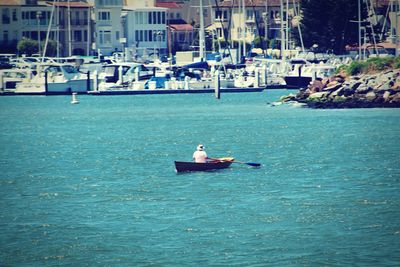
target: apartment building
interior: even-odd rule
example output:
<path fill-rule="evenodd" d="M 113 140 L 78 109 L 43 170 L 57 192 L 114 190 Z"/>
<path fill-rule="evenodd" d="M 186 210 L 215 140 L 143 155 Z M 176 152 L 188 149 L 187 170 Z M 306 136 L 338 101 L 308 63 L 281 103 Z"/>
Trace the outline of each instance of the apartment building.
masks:
<path fill-rule="evenodd" d="M 125 45 L 124 50 L 127 49 L 132 52 L 133 55 L 138 56 L 156 56 L 158 57 L 167 53 L 167 21 L 166 8 L 152 7 L 144 7 L 140 8 L 124 7 L 125 15 L 124 23 L 125 35 Z"/>
<path fill-rule="evenodd" d="M 169 53 L 174 51 L 178 51 L 191 50 L 191 46 L 193 45 L 193 39 L 195 35 L 195 28 L 193 27 L 194 23 L 190 24 L 184 19 L 183 15 L 184 5 L 176 2 L 157 2 L 156 6 L 166 8 L 167 10 L 166 17 L 167 15 L 167 21 L 168 33 Z"/>
<path fill-rule="evenodd" d="M 59 2 L 55 2 L 54 7 L 52 2 L 32 0 L 3 0 L 0 4 L 0 12 L 2 15 L 0 23 L 0 42 L 4 47 L 11 43 L 15 47 L 17 42 L 23 38 L 38 40 L 39 52 L 41 54 L 48 34 L 50 40 L 56 41 L 59 45 L 57 51 L 57 56 L 81 55 L 85 55 L 89 53 L 92 42 L 92 35 L 91 37 L 92 28 L 90 15 L 92 6 L 88 3 L 79 1 Z"/>
<path fill-rule="evenodd" d="M 124 4 L 124 0 L 94 0 L 94 14 L 95 34 L 95 38 L 96 42 L 93 48 L 99 53 L 103 55 L 111 55 L 113 52 L 122 51 L 123 47 L 123 43 L 121 43 L 121 40 L 123 32 L 121 16 L 122 11 Z"/>
<path fill-rule="evenodd" d="M 227 37 L 234 42 L 243 41 L 250 44 L 258 36 L 265 36 L 270 39 L 280 38 L 281 23 L 284 23 L 284 27 L 291 25 L 291 21 L 298 10 L 299 6 L 298 7 L 299 0 L 293 1 L 289 1 L 289 5 L 287 6 L 288 1 L 283 1 L 283 20 L 281 20 L 281 0 L 244 0 L 226 0 L 221 2 L 217 5 L 213 5 L 212 12 L 213 21 L 210 30 L 214 31 L 218 38 L 222 39 Z M 288 22 L 286 22 L 286 16 L 287 10 L 289 10 L 288 15 Z"/>

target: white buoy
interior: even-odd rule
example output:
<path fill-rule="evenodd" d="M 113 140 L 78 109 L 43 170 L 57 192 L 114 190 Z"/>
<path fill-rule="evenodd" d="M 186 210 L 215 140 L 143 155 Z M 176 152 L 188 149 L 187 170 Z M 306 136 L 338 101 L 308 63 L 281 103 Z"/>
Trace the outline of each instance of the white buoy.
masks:
<path fill-rule="evenodd" d="M 72 93 L 72 97 L 71 104 L 78 104 L 79 102 L 77 99 L 77 93 L 73 92 L 75 93 Z"/>

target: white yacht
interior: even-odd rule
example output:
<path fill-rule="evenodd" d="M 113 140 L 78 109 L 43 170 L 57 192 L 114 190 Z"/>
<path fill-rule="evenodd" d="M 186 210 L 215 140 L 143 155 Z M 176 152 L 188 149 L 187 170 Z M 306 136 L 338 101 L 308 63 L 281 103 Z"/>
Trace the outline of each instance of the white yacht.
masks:
<path fill-rule="evenodd" d="M 15 93 L 41 93 L 58 94 L 76 92 L 86 92 L 91 89 L 86 87 L 91 84 L 87 74 L 79 72 L 74 66 L 67 64 L 51 63 L 53 64 L 39 65 L 37 67 L 36 73 L 33 73 L 16 85 Z"/>

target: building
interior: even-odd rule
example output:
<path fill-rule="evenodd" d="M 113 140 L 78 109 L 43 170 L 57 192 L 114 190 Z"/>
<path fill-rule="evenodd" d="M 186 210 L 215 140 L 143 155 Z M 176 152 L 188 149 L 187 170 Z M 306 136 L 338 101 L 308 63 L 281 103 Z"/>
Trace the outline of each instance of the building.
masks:
<path fill-rule="evenodd" d="M 94 4 L 95 38 L 96 42 L 93 48 L 101 55 L 110 55 L 114 52 L 121 52 L 123 49 L 123 45 L 121 41 L 123 30 L 121 17 L 122 11 L 124 4 L 124 0 L 95 0 Z"/>
<path fill-rule="evenodd" d="M 40 1 L 34 0 L 5 0 L 0 3 L 0 10 L 2 17 L 0 28 L 0 42 L 3 46 L 14 45 L 14 50 L 17 42 L 23 38 L 28 38 L 38 41 L 38 52 L 42 55 L 47 37 L 51 40 L 55 41 L 59 44 L 56 52 L 56 56 L 83 55 L 89 54 L 92 38 L 91 34 L 92 28 L 90 15 L 92 6 L 85 2 L 79 1 L 57 2 L 53 8 L 53 2 Z M 70 19 L 68 20 L 68 14 L 70 14 Z"/>
<path fill-rule="evenodd" d="M 124 50 L 127 50 L 135 56 L 143 56 L 158 57 L 167 54 L 167 20 L 166 15 L 167 9 L 156 7 L 148 7 L 136 8 L 124 7 L 124 32 L 126 39 Z"/>
<path fill-rule="evenodd" d="M 61 56 L 84 55 L 90 55 L 93 42 L 93 37 L 92 31 L 93 27 L 92 23 L 91 14 L 93 6 L 85 2 L 77 2 L 69 1 L 67 2 L 55 2 L 55 7 L 58 11 L 55 20 L 59 21 L 57 29 L 59 37 L 57 38 L 61 44 Z"/>
<path fill-rule="evenodd" d="M 213 22 L 211 27 L 208 28 L 214 31 L 218 38 L 222 39 L 226 38 L 234 42 L 244 41 L 250 45 L 258 35 L 269 40 L 280 38 L 281 28 L 281 23 L 284 22 L 284 28 L 286 28 L 286 24 L 290 29 L 291 21 L 298 11 L 298 0 L 294 1 L 290 1 L 288 6 L 286 6 L 287 1 L 282 1 L 284 3 L 283 10 L 283 20 L 281 20 L 281 1 L 279 0 L 244 0 L 246 1 L 236 0 L 225 0 L 216 5 L 214 5 L 212 11 Z M 288 21 L 286 21 L 286 14 L 288 10 Z M 242 6 L 243 1 L 245 5 L 244 4 L 244 10 Z M 229 24 L 230 29 L 227 28 Z M 293 5 L 295 2 L 296 6 Z"/>
<path fill-rule="evenodd" d="M 194 28 L 192 24 L 188 24 L 186 20 L 183 19 L 183 9 L 184 5 L 176 2 L 158 2 L 155 6 L 165 8 L 167 9 L 166 17 L 167 15 L 168 39 L 168 47 L 169 53 L 167 54 L 172 54 L 173 52 L 191 50 L 194 42 L 193 41 L 195 35 Z"/>

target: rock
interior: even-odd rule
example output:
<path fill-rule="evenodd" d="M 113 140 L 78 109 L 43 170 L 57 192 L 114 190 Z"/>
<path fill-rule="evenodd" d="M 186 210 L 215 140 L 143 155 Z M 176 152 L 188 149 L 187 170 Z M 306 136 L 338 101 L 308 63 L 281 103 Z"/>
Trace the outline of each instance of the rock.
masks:
<path fill-rule="evenodd" d="M 310 94 L 308 98 L 309 100 L 314 99 L 320 99 L 324 98 L 329 95 L 329 92 L 315 92 L 317 93 Z"/>
<path fill-rule="evenodd" d="M 400 106 L 400 93 L 397 92 L 397 93 L 391 96 L 390 103 L 393 104 L 398 104 L 396 105 Z"/>
<path fill-rule="evenodd" d="M 355 90 L 354 91 L 358 89 L 358 88 L 361 84 L 365 84 L 360 81 L 354 81 L 356 82 L 351 82 L 349 86 L 350 86 L 351 90 Z"/>
<path fill-rule="evenodd" d="M 396 81 L 391 88 L 393 90 L 399 91 L 400 89 L 400 80 L 399 82 L 397 78 Z"/>
<path fill-rule="evenodd" d="M 369 101 L 373 101 L 375 100 L 377 96 L 376 95 L 373 91 L 368 92 L 366 95 L 365 93 L 365 98 Z"/>
<path fill-rule="evenodd" d="M 335 91 L 343 86 L 342 85 L 342 84 L 336 81 L 330 83 L 326 86 L 328 87 L 323 88 L 323 91 L 327 91 L 331 92 Z"/>
<path fill-rule="evenodd" d="M 391 100 L 390 95 L 391 97 L 391 92 L 389 91 L 385 91 L 382 97 L 383 97 L 384 102 L 389 102 Z"/>
<path fill-rule="evenodd" d="M 323 83 L 319 80 L 316 80 L 312 81 L 312 82 L 309 87 L 310 91 L 311 94 L 316 92 L 320 92 L 324 86 Z"/>
<path fill-rule="evenodd" d="M 349 86 L 344 86 L 343 89 L 343 95 L 347 97 L 353 94 L 354 94 L 355 90 L 354 90 Z"/>
<path fill-rule="evenodd" d="M 341 96 L 339 97 L 343 96 L 343 87 L 341 87 L 331 93 L 330 96 L 330 97 L 334 98 L 338 96 Z"/>
<path fill-rule="evenodd" d="M 307 99 L 310 94 L 310 90 L 308 89 L 301 89 L 296 96 L 296 99 L 301 100 Z"/>
<path fill-rule="evenodd" d="M 292 94 L 290 94 L 286 96 L 282 96 L 280 99 L 280 102 L 284 102 L 295 101 L 296 99 L 296 95 Z"/>
<path fill-rule="evenodd" d="M 372 88 L 364 84 L 361 84 L 355 91 L 357 92 L 355 93 L 364 94 L 365 94 L 372 90 Z"/>

